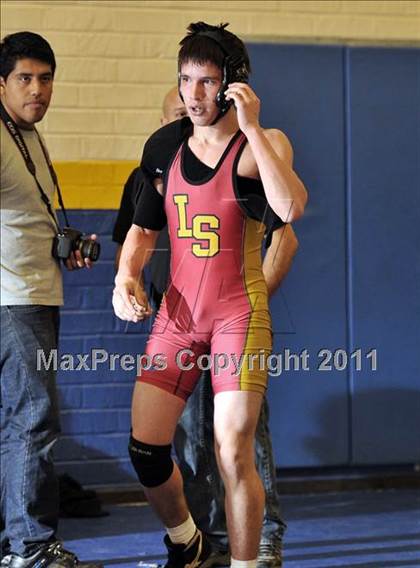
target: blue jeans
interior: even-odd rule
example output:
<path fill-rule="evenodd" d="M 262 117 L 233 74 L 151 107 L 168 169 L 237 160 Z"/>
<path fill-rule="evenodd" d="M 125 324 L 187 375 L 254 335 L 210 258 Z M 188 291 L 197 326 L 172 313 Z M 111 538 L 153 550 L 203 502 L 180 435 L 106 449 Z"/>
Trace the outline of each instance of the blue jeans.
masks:
<path fill-rule="evenodd" d="M 52 460 L 52 449 L 59 432 L 59 415 L 56 386 L 56 374 L 53 368 L 37 370 L 37 350 L 43 350 L 47 357 L 52 349 L 57 349 L 59 318 L 59 308 L 54 306 L 23 305 L 1 306 L 1 463 L 1 531 L 2 553 L 6 554 L 10 550 L 21 555 L 28 555 L 34 549 L 54 539 L 58 518 L 58 483 L 54 472 Z"/>
<path fill-rule="evenodd" d="M 220 549 L 227 549 L 228 543 L 224 505 L 224 491 L 222 482 L 218 472 L 214 449 L 213 416 L 214 406 L 210 375 L 206 371 L 201 378 L 195 390 L 188 401 L 177 428 L 174 441 L 174 446 L 184 481 L 184 489 L 191 513 L 200 529 L 204 531 L 215 546 Z M 266 499 L 261 542 L 281 545 L 286 526 L 281 518 L 279 500 L 276 488 L 276 474 L 268 423 L 268 404 L 265 396 L 264 398 L 255 438 L 256 465 L 265 489 Z"/>

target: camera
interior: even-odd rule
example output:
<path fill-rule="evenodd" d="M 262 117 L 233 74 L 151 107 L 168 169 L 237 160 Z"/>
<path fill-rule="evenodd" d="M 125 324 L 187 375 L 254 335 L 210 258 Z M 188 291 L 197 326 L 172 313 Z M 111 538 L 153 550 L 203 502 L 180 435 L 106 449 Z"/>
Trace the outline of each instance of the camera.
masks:
<path fill-rule="evenodd" d="M 64 261 L 68 259 L 72 251 L 80 251 L 82 258 L 87 258 L 95 262 L 99 258 L 100 250 L 100 244 L 88 237 L 83 237 L 83 233 L 70 227 L 64 227 L 62 231 L 55 236 L 53 242 L 52 254 L 54 258 L 61 259 Z"/>

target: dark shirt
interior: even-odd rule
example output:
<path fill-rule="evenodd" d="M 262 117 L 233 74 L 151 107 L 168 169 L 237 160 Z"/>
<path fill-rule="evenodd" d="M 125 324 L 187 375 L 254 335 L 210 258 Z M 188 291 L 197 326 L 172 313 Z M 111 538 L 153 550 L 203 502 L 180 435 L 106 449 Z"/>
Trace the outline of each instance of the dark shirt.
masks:
<path fill-rule="evenodd" d="M 139 197 L 143 189 L 145 181 L 143 172 L 137 166 L 130 175 L 125 184 L 119 210 L 113 231 L 113 241 L 123 245 L 127 234 L 133 222 L 134 214 Z M 152 286 L 152 294 L 161 294 L 165 291 L 169 275 L 170 255 L 169 242 L 169 238 L 166 225 L 159 235 L 156 244 L 155 250 L 150 261 L 150 274 Z M 157 303 L 161 303 L 159 298 Z"/>
<path fill-rule="evenodd" d="M 120 206 L 114 227 L 112 237 L 113 241 L 122 245 L 132 224 L 135 211 L 138 199 L 142 190 L 144 177 L 139 166 L 132 171 L 125 184 L 121 200 Z"/>

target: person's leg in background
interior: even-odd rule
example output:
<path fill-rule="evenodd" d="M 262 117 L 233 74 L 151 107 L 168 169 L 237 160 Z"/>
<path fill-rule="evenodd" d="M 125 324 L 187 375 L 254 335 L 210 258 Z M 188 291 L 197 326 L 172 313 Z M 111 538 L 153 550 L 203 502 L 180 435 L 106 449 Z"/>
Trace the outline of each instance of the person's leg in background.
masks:
<path fill-rule="evenodd" d="M 59 308 L 55 306 L 31 305 L 1 306 L 1 393 L 2 399 L 1 418 L 2 428 L 1 439 L 2 519 L 6 528 L 2 533 L 2 542 L 10 545 L 4 552 L 0 566 L 10 568 L 24 568 L 28 566 L 59 566 L 63 568 L 100 568 L 100 564 L 80 562 L 74 554 L 64 549 L 56 535 L 59 504 L 58 482 L 52 460 L 52 449 L 60 432 L 59 411 L 54 363 L 54 351 L 58 348 Z"/>
<path fill-rule="evenodd" d="M 20 306 L 1 306 L 2 345 L 1 356 L 2 430 L 1 441 L 2 514 L 11 550 L 24 557 L 54 539 L 58 521 L 58 486 L 52 462 L 52 449 L 59 432 L 59 416 L 54 369 L 37 368 L 37 350 L 44 352 L 47 362 L 51 350 L 57 348 L 58 320 L 58 307 L 24 305 Z"/>
<path fill-rule="evenodd" d="M 258 557 L 258 568 L 279 568 L 282 564 L 282 546 L 283 536 L 286 530 L 286 526 L 281 517 L 281 511 L 279 497 L 277 491 L 277 482 L 271 438 L 269 428 L 269 405 L 265 395 L 262 405 L 256 432 L 255 443 L 256 465 L 264 486 L 265 494 L 265 506 L 262 533 Z"/>
<path fill-rule="evenodd" d="M 1 461 L 0 471 L 1 479 L 1 502 L 0 525 L 0 559 L 6 556 L 10 553 L 10 544 L 5 525 L 6 511 L 6 487 L 7 455 L 7 445 L 3 443 L 3 436 L 6 434 L 9 417 L 9 412 L 1 410 L 1 423 L 0 427 L 1 439 L 0 443 Z"/>

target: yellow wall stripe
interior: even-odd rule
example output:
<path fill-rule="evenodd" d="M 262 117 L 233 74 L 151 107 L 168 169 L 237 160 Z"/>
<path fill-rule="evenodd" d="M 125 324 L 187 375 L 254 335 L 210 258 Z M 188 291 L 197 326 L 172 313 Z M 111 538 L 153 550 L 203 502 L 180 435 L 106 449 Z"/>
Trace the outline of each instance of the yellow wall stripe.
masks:
<path fill-rule="evenodd" d="M 54 166 L 63 196 L 64 204 L 67 209 L 119 209 L 123 187 L 131 171 L 139 164 L 135 161 L 84 161 L 74 162 L 56 161 Z"/>

